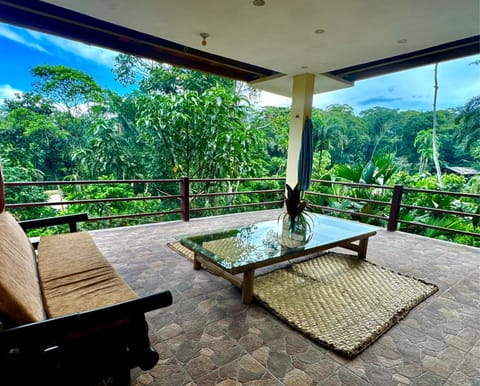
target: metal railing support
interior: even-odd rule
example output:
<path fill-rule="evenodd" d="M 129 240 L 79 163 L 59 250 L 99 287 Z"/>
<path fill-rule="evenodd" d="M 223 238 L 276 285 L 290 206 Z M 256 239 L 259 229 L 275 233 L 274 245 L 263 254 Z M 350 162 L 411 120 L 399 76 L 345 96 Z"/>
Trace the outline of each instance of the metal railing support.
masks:
<path fill-rule="evenodd" d="M 403 185 L 395 185 L 394 187 L 389 216 L 387 228 L 388 231 L 397 231 L 400 210 L 402 197 L 403 193 Z"/>
<path fill-rule="evenodd" d="M 180 183 L 181 206 L 181 217 L 183 221 L 189 221 L 190 217 L 190 184 L 189 177 L 182 177 Z"/>

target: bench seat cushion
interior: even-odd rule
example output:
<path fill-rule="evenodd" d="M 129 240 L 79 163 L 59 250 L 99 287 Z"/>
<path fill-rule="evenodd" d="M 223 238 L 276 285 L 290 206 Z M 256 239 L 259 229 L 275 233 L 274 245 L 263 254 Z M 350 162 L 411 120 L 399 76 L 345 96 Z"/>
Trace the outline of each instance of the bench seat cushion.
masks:
<path fill-rule="evenodd" d="M 116 272 L 99 250 L 90 235 L 86 232 L 41 236 L 38 251 L 38 262 L 40 281 L 43 293 L 46 312 L 49 318 L 90 310 L 95 308 L 108 306 L 125 301 L 137 298 L 135 293 Z"/>
<path fill-rule="evenodd" d="M 0 215 L 0 318 L 5 323 L 12 326 L 41 321 L 45 318 L 41 293 L 38 279 L 35 253 L 31 244 L 24 232 L 15 219 L 9 212 L 2 212 Z"/>

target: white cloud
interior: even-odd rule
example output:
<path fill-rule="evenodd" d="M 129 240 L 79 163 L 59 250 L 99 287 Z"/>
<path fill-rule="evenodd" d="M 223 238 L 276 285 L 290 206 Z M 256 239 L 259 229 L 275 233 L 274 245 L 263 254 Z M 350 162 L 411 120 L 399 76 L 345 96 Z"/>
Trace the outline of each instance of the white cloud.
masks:
<path fill-rule="evenodd" d="M 15 97 L 15 94 L 20 94 L 24 93 L 20 90 L 16 89 L 12 87 L 8 84 L 3 84 L 5 85 L 0 85 L 0 100 L 2 103 L 4 99 L 10 99 Z"/>
<path fill-rule="evenodd" d="M 103 65 L 108 67 L 112 67 L 117 53 L 113 51 L 85 44 L 55 36 L 46 34 L 31 30 L 23 29 L 0 23 L 0 36 L 16 42 L 41 52 L 47 53 L 53 55 L 57 55 L 62 52 L 74 55 L 95 63 Z"/>
<path fill-rule="evenodd" d="M 54 36 L 44 35 L 44 39 L 53 45 L 66 52 L 82 57 L 82 58 L 108 67 L 112 67 L 115 62 L 115 58 L 118 53 L 116 52 L 94 46 L 90 46 L 85 44 L 74 41 L 68 40 Z"/>
<path fill-rule="evenodd" d="M 18 43 L 41 52 L 47 53 L 47 50 L 39 44 L 32 42 L 26 39 L 16 30 L 21 31 L 21 30 L 1 24 L 0 25 L 0 36 Z"/>
<path fill-rule="evenodd" d="M 290 107 L 291 105 L 291 98 L 282 96 L 264 91 L 262 91 L 260 97 L 259 104 L 262 106 L 269 106 L 286 107 Z"/>

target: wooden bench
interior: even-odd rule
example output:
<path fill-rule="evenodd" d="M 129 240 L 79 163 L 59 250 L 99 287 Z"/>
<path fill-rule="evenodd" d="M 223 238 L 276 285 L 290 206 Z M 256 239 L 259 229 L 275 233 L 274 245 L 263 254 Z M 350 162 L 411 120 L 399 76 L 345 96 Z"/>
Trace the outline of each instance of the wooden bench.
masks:
<path fill-rule="evenodd" d="M 71 229 L 76 231 L 76 222 L 86 220 L 86 215 L 76 215 L 68 217 L 18 223 L 10 213 L 4 211 L 3 181 L 0 167 L 0 384 L 31 385 L 38 384 L 61 385 L 85 385 L 107 380 L 111 384 L 129 384 L 131 369 L 138 366 L 144 370 L 151 369 L 157 362 L 160 356 L 151 347 L 144 313 L 170 305 L 172 301 L 171 293 L 167 291 L 140 298 L 117 273 L 98 249 L 88 232 L 78 232 L 42 237 L 38 245 L 38 251 L 34 249 L 24 230 L 38 226 L 53 225 L 64 222 L 71 224 Z"/>

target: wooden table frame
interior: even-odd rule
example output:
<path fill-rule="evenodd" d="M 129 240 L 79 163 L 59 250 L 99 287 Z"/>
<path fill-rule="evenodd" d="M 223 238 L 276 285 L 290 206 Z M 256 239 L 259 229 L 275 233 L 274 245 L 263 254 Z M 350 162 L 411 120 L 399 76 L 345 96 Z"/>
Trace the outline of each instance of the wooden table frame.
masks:
<path fill-rule="evenodd" d="M 249 305 L 253 299 L 253 295 L 255 271 L 257 269 L 300 257 L 338 247 L 340 247 L 357 252 L 358 257 L 362 259 L 366 258 L 369 237 L 375 235 L 376 231 L 371 231 L 346 239 L 340 240 L 316 247 L 291 253 L 277 257 L 277 258 L 260 261 L 243 266 L 230 269 L 226 269 L 212 260 L 196 251 L 194 252 L 193 267 L 195 270 L 199 270 L 203 267 L 231 282 L 234 285 L 242 290 L 242 302 Z M 235 276 L 243 272 L 243 280 L 239 276 Z M 357 240 L 359 244 L 354 244 Z"/>

